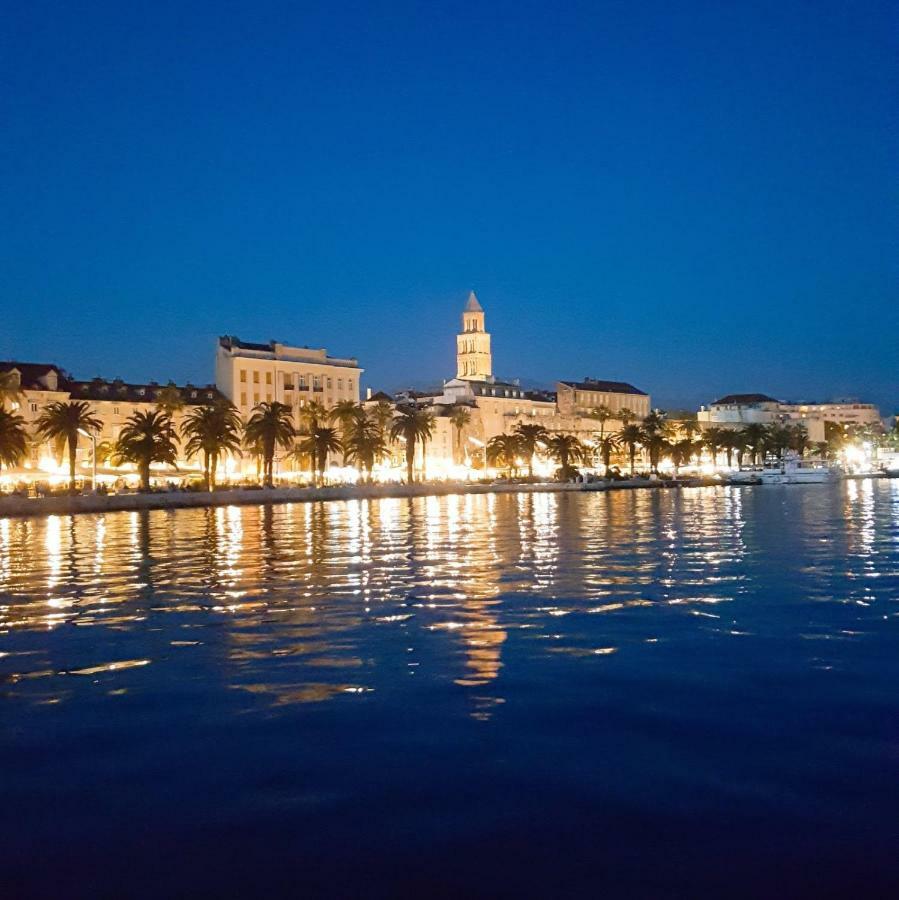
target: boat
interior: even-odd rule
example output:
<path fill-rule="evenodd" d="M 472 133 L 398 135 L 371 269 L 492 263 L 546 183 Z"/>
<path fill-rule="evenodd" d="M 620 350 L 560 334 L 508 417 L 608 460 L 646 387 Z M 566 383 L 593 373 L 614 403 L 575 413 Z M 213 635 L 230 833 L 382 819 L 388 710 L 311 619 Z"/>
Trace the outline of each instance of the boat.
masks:
<path fill-rule="evenodd" d="M 813 484 L 826 483 L 835 478 L 836 472 L 827 466 L 802 459 L 795 454 L 772 460 L 761 466 L 743 467 L 727 476 L 727 483 L 735 485 L 776 484 Z"/>

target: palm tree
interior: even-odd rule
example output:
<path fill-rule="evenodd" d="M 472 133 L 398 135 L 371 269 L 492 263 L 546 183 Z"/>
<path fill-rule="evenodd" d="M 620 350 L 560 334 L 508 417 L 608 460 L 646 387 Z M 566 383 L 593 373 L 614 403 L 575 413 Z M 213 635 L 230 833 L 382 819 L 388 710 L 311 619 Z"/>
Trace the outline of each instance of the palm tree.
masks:
<path fill-rule="evenodd" d="M 744 427 L 742 432 L 748 447 L 751 451 L 751 459 L 753 464 L 757 464 L 764 450 L 766 438 L 768 437 L 768 431 L 764 424 L 758 423 L 750 423 Z"/>
<path fill-rule="evenodd" d="M 388 400 L 381 399 L 375 405 L 370 413 L 372 419 L 375 421 L 382 436 L 386 441 L 388 433 L 388 428 L 394 416 L 394 409 L 392 404 Z"/>
<path fill-rule="evenodd" d="M 583 444 L 573 435 L 561 433 L 555 433 L 547 438 L 545 442 L 550 455 L 558 461 L 559 465 L 558 477 L 565 481 L 573 474 L 577 474 L 571 463 L 580 461 L 585 458 L 587 451 Z"/>
<path fill-rule="evenodd" d="M 244 444 L 258 453 L 261 457 L 263 465 L 263 484 L 267 487 L 273 487 L 273 462 L 277 447 L 290 448 L 296 435 L 296 430 L 293 423 L 291 407 L 278 401 L 260 403 L 254 407 L 252 414 L 244 429 Z"/>
<path fill-rule="evenodd" d="M 5 409 L 0 404 L 0 466 L 4 465 L 10 468 L 18 464 L 26 454 L 27 446 L 27 434 L 23 417 Z"/>
<path fill-rule="evenodd" d="M 810 441 L 807 429 L 804 423 L 798 422 L 790 427 L 791 435 L 790 444 L 790 448 L 797 452 L 800 457 L 804 456 L 806 451 L 809 447 Z"/>
<path fill-rule="evenodd" d="M 450 421 L 455 430 L 456 440 L 456 451 L 455 455 L 457 464 L 461 464 L 464 460 L 463 434 L 464 428 L 470 424 L 471 418 L 471 413 L 470 409 L 466 404 L 456 403 L 451 407 L 449 415 Z"/>
<path fill-rule="evenodd" d="M 609 406 L 602 404 L 591 410 L 587 417 L 600 423 L 599 438 L 599 443 L 603 441 L 605 423 L 615 416 Z"/>
<path fill-rule="evenodd" d="M 778 424 L 773 424 L 768 427 L 765 442 L 766 449 L 771 450 L 778 458 L 782 458 L 786 450 L 790 449 L 794 436 L 792 430 L 789 426 Z"/>
<path fill-rule="evenodd" d="M 658 473 L 658 464 L 663 453 L 671 447 L 668 438 L 673 434 L 673 428 L 661 412 L 653 411 L 646 416 L 641 426 L 643 435 L 641 442 L 648 451 L 651 471 Z"/>
<path fill-rule="evenodd" d="M 156 406 L 163 412 L 172 417 L 183 409 L 185 404 L 181 391 L 171 380 L 167 385 L 161 388 L 156 395 Z"/>
<path fill-rule="evenodd" d="M 698 422 L 694 417 L 690 419 L 684 419 L 678 422 L 679 429 L 685 438 L 691 440 L 702 430 Z"/>
<path fill-rule="evenodd" d="M 630 471 L 632 478 L 635 473 L 635 459 L 637 446 L 641 444 L 644 438 L 644 433 L 641 427 L 636 424 L 625 424 L 618 433 L 617 437 L 621 445 L 627 447 L 630 461 Z"/>
<path fill-rule="evenodd" d="M 55 440 L 58 450 L 67 445 L 69 461 L 70 491 L 75 492 L 75 475 L 76 455 L 80 434 L 91 431 L 99 431 L 102 427 L 102 422 L 92 412 L 88 403 L 81 401 L 58 402 L 50 403 L 36 421 L 38 433 L 45 439 Z"/>
<path fill-rule="evenodd" d="M 510 434 L 505 433 L 496 435 L 489 440 L 486 446 L 486 459 L 489 464 L 499 468 L 504 468 L 508 469 L 510 477 L 515 477 L 518 465 L 518 457 L 523 454 L 522 438 L 516 433 Z"/>
<path fill-rule="evenodd" d="M 617 420 L 621 421 L 623 426 L 626 426 L 637 418 L 636 414 L 630 409 L 624 406 L 623 408 L 619 409 L 615 416 Z"/>
<path fill-rule="evenodd" d="M 235 407 L 230 401 L 222 398 L 212 404 L 201 406 L 194 409 L 187 415 L 181 425 L 182 436 L 188 438 L 184 450 L 190 458 L 202 452 L 204 463 L 204 474 L 207 490 L 213 490 L 215 486 L 217 465 L 221 455 L 225 453 L 240 454 L 242 423 Z"/>
<path fill-rule="evenodd" d="M 343 466 L 348 464 L 348 441 L 351 427 L 356 420 L 365 415 L 364 408 L 360 405 L 351 400 L 342 400 L 329 410 L 330 421 L 339 427 L 343 451 Z"/>
<path fill-rule="evenodd" d="M 609 478 L 611 459 L 612 454 L 621 446 L 618 437 L 613 434 L 608 434 L 601 438 L 597 445 L 605 470 L 605 477 Z"/>
<path fill-rule="evenodd" d="M 177 443 L 170 415 L 160 411 L 139 411 L 132 414 L 126 422 L 115 445 L 115 454 L 125 461 L 137 464 L 140 476 L 141 490 L 148 491 L 150 486 L 150 465 L 154 462 L 177 466 Z"/>
<path fill-rule="evenodd" d="M 717 461 L 718 453 L 721 449 L 723 445 L 724 433 L 724 429 L 714 426 L 712 426 L 705 429 L 702 434 L 702 440 L 711 453 L 713 466 L 717 466 Z"/>
<path fill-rule="evenodd" d="M 370 481 L 373 466 L 387 454 L 387 445 L 386 440 L 377 422 L 362 416 L 353 418 L 349 428 L 348 436 L 342 443 L 344 459 L 358 466 L 363 474 L 367 473 Z"/>
<path fill-rule="evenodd" d="M 405 456 L 407 471 L 407 481 L 410 485 L 414 479 L 414 460 L 416 445 L 421 442 L 423 461 L 426 455 L 426 445 L 433 432 L 433 418 L 428 411 L 414 407 L 409 406 L 398 408 L 398 414 L 392 424 L 390 431 L 391 440 L 405 440 Z"/>
<path fill-rule="evenodd" d="M 343 446 L 336 428 L 317 426 L 296 445 L 295 453 L 308 456 L 312 462 L 313 480 L 317 479 L 322 484 L 329 454 L 341 451 Z"/>
<path fill-rule="evenodd" d="M 11 409 L 21 405 L 23 396 L 18 375 L 11 372 L 0 373 L 0 409 L 3 409 L 8 403 Z"/>
<path fill-rule="evenodd" d="M 738 432 L 732 429 L 723 429 L 720 437 L 719 444 L 720 449 L 724 450 L 726 457 L 727 466 L 732 468 L 734 452 L 738 449 L 740 441 Z"/>
<path fill-rule="evenodd" d="M 528 468 L 528 477 L 533 479 L 533 462 L 538 446 L 546 441 L 548 434 L 544 426 L 536 423 L 519 423 L 514 431 L 519 440 L 520 454 L 527 460 Z"/>
<path fill-rule="evenodd" d="M 329 420 L 329 412 L 321 402 L 313 400 L 301 407 L 299 413 L 301 425 L 304 428 L 310 433 L 319 428 L 323 427 L 325 423 Z"/>
<path fill-rule="evenodd" d="M 688 464 L 694 452 L 694 441 L 689 437 L 685 437 L 673 443 L 670 449 L 672 461 L 675 469 L 675 476 L 678 475 L 680 466 Z"/>

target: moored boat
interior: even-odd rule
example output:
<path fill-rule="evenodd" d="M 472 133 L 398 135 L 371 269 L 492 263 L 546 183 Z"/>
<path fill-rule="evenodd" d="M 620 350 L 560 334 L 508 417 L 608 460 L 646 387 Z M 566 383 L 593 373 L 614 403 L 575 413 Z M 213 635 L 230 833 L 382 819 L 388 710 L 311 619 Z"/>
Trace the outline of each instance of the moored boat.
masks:
<path fill-rule="evenodd" d="M 826 483 L 835 477 L 835 472 L 827 466 L 813 461 L 805 461 L 794 454 L 767 463 L 762 466 L 746 467 L 727 476 L 727 483 L 737 485 L 768 484 L 813 484 Z"/>

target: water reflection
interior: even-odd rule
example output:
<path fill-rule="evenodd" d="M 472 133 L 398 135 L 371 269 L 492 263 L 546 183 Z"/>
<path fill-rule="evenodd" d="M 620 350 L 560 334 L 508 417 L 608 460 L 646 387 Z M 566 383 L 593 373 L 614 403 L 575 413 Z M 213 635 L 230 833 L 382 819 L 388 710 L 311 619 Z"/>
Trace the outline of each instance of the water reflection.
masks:
<path fill-rule="evenodd" d="M 835 635 L 836 624 L 808 615 L 807 602 L 831 601 L 889 608 L 899 570 L 899 485 L 851 482 L 824 490 L 710 489 L 573 494 L 479 495 L 115 514 L 0 521 L 0 673 L 6 678 L 6 697 L 40 703 L 71 697 L 70 675 L 90 675 L 105 689 L 176 675 L 211 690 L 226 689 L 273 708 L 385 693 L 400 697 L 423 688 L 456 690 L 476 718 L 488 719 L 508 699 L 507 684 L 519 685 L 532 659 L 544 666 L 601 666 L 675 642 L 718 641 L 799 628 L 789 615 L 776 621 L 764 614 L 775 602 L 803 619 L 802 635 Z M 878 620 L 860 613 L 861 619 L 839 622 L 841 630 L 863 633 Z M 808 664 L 818 666 L 824 658 L 815 650 Z"/>

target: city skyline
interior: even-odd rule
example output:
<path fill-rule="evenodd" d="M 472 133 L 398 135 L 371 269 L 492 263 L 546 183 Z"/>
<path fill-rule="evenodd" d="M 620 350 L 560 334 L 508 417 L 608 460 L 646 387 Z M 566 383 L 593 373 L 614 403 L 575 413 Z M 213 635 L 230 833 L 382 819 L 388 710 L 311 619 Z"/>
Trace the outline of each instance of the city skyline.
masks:
<path fill-rule="evenodd" d="M 324 6 L 266 4 L 223 17 L 201 2 L 171 15 L 164 9 L 14 9 L 0 68 L 9 115 L 4 151 L 7 215 L 0 255 L 4 310 L 0 358 L 62 362 L 81 376 L 210 381 L 207 349 L 222 332 L 324 347 L 359 357 L 373 388 L 434 385 L 453 375 L 453 333 L 460 303 L 473 288 L 491 311 L 497 374 L 535 384 L 588 375 L 645 384 L 661 407 L 695 407 L 724 393 L 759 390 L 784 399 L 865 398 L 893 414 L 899 392 L 890 160 L 894 155 L 889 4 L 873 3 L 860 12 L 835 3 L 772 5 L 750 11 L 692 2 L 688 8 L 571 7 L 562 17 L 550 9 L 460 6 L 451 16 L 432 8 L 354 9 L 351 25 Z"/>

